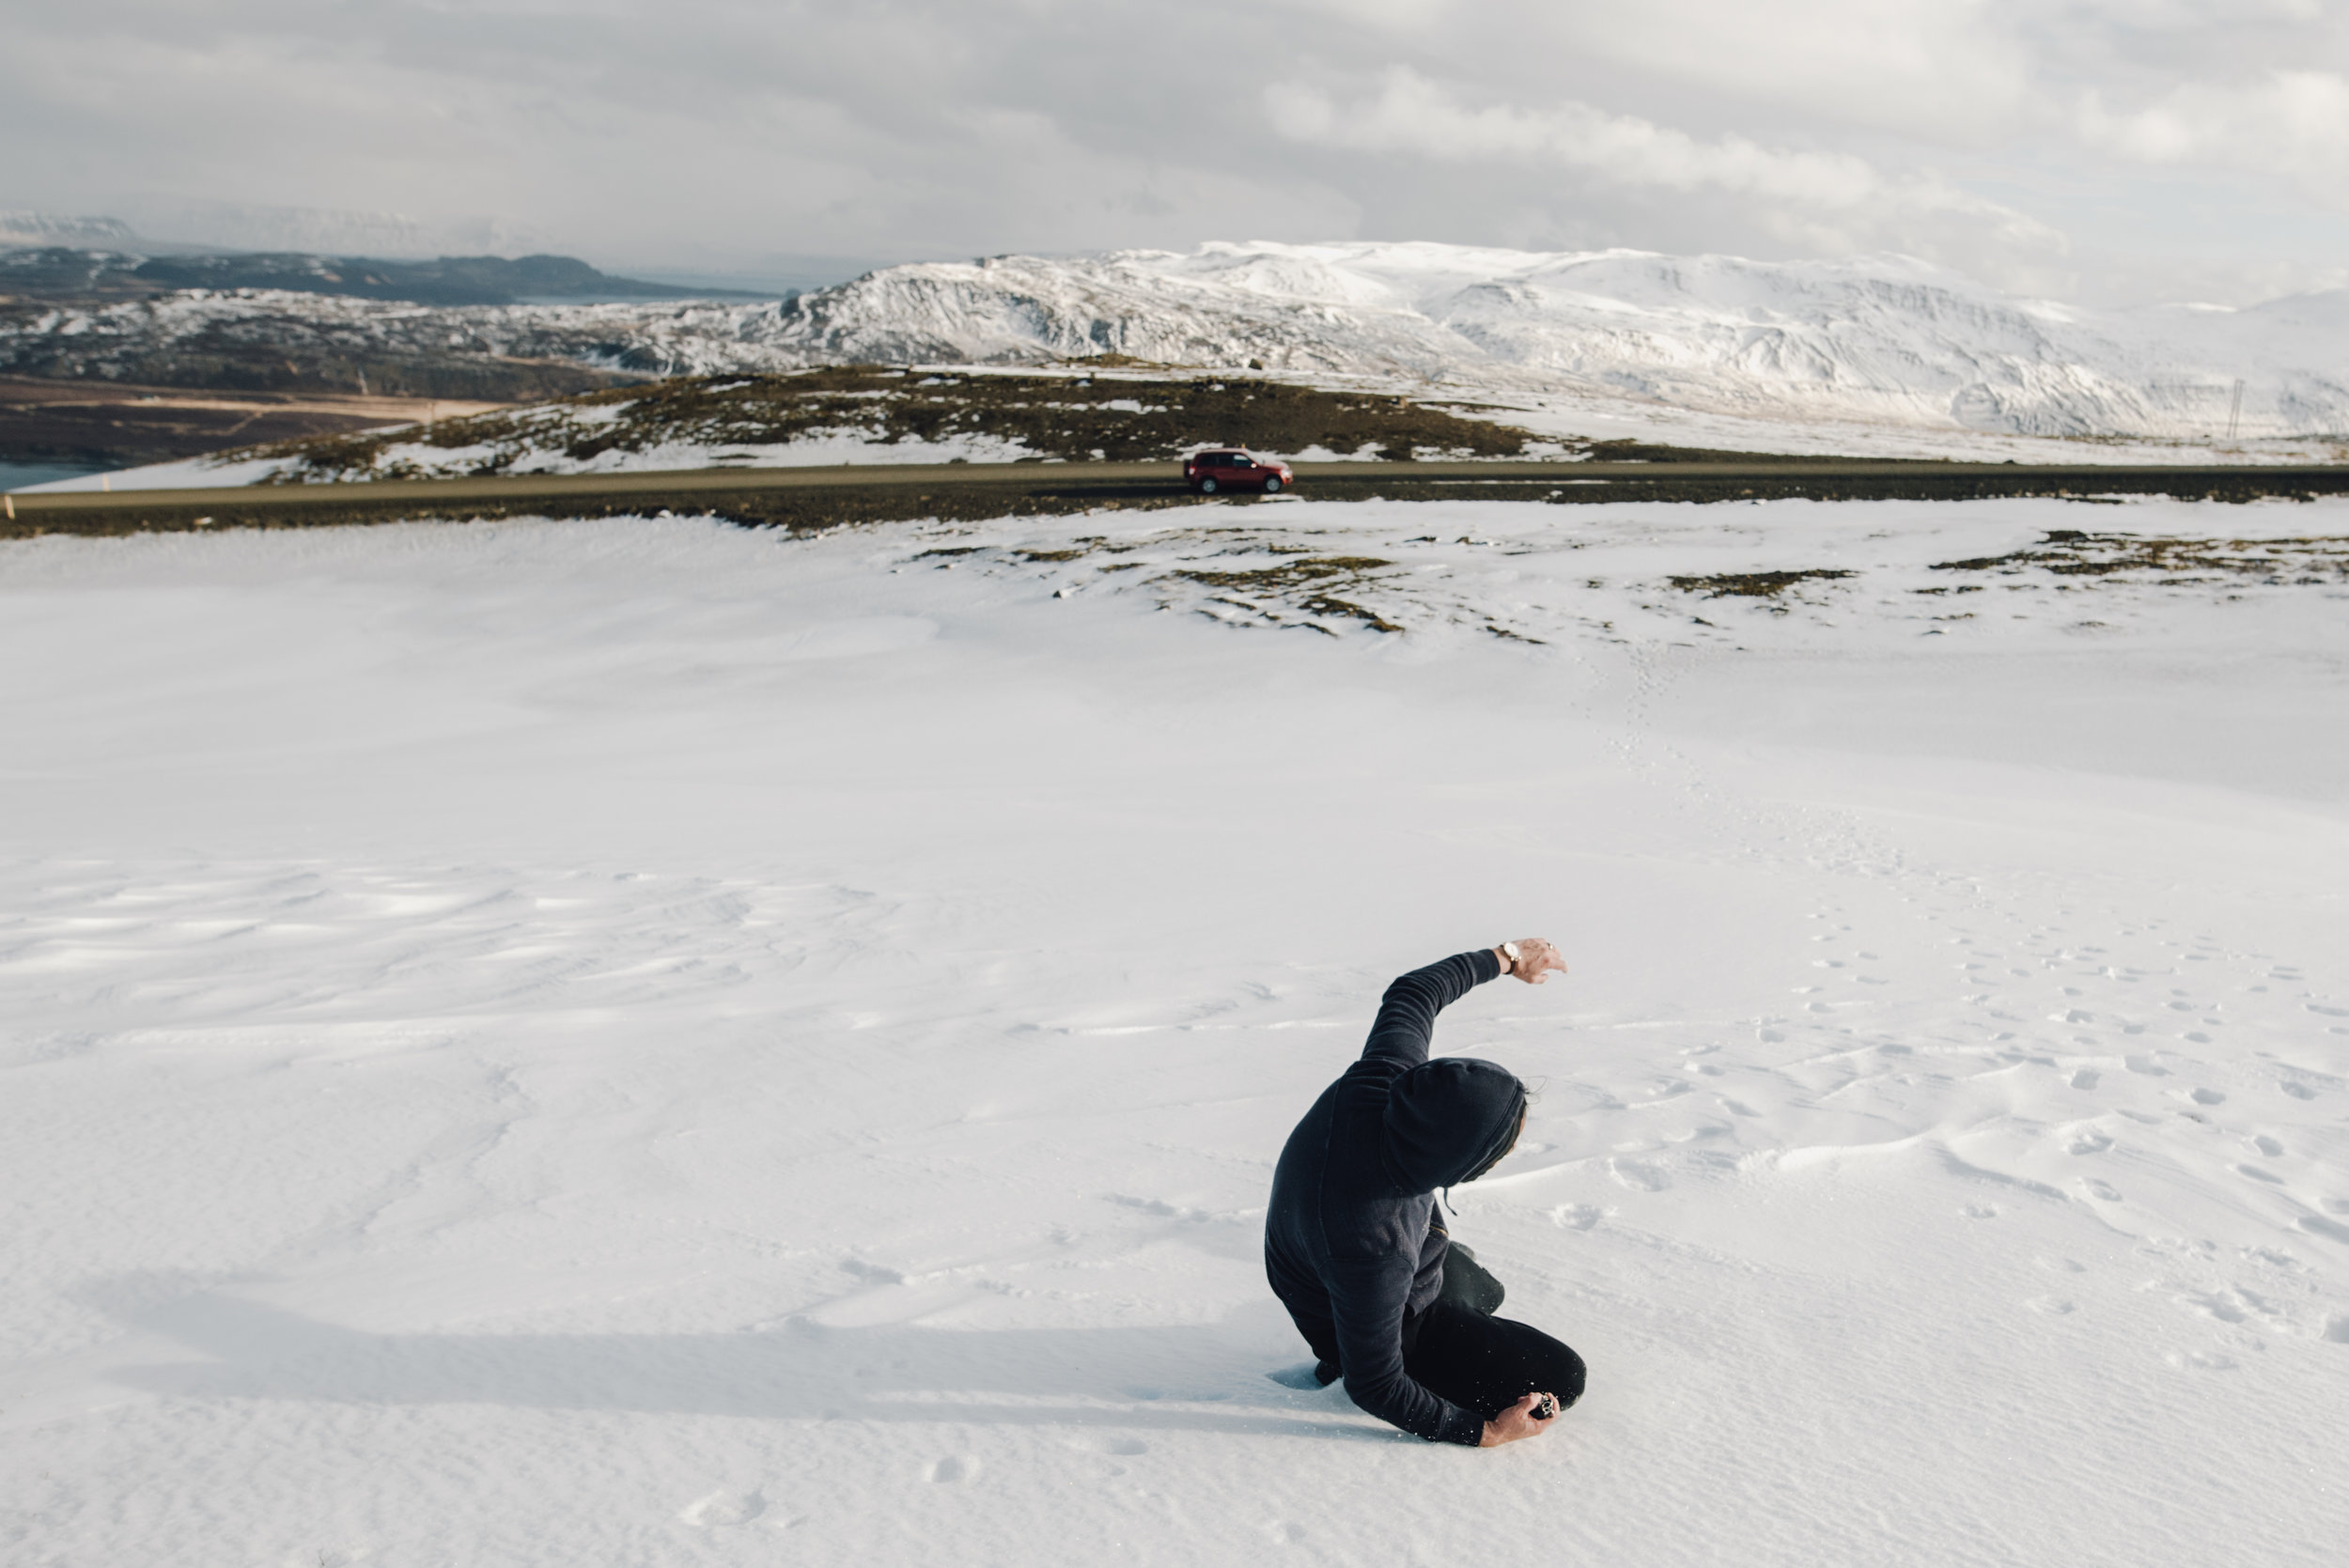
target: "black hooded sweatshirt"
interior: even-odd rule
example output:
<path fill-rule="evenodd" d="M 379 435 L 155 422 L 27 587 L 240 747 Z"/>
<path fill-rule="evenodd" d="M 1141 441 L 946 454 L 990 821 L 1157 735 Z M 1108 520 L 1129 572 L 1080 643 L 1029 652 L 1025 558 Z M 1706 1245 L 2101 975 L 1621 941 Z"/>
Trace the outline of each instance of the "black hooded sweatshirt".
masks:
<path fill-rule="evenodd" d="M 1423 1438 L 1475 1445 L 1483 1438 L 1483 1416 L 1439 1397 L 1411 1378 L 1404 1366 L 1406 1337 L 1440 1291 L 1448 1236 L 1435 1216 L 1435 1191 L 1482 1171 L 1516 1128 L 1526 1093 L 1516 1077 L 1494 1063 L 1466 1058 L 1426 1059 L 1436 1014 L 1501 970 L 1496 954 L 1483 950 L 1454 956 L 1400 977 L 1387 989 L 1361 1058 L 1321 1095 L 1290 1136 L 1276 1168 L 1267 1223 L 1266 1262 L 1269 1281 L 1315 1355 L 1344 1376 L 1348 1394 L 1361 1408 Z"/>

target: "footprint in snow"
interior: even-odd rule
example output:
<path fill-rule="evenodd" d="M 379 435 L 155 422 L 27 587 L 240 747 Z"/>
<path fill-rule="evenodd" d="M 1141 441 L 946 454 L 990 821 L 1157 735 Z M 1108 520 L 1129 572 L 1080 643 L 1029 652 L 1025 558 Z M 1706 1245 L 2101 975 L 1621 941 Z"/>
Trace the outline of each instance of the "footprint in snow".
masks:
<path fill-rule="evenodd" d="M 2201 1294 L 2176 1297 L 2178 1304 L 2201 1315 L 2232 1325 L 2247 1322 L 2246 1312 L 2223 1296 Z"/>
<path fill-rule="evenodd" d="M 1613 1179 L 1626 1188 L 1652 1192 L 1662 1191 L 1671 1186 L 1670 1177 L 1655 1167 L 1632 1160 L 1609 1159 L 1609 1171 Z"/>
<path fill-rule="evenodd" d="M 2078 1132 L 2066 1144 L 2067 1153 L 2077 1156 L 2099 1153 L 2110 1147 L 2113 1141 L 2108 1135 L 2092 1129 Z"/>
<path fill-rule="evenodd" d="M 934 1483 L 946 1484 L 965 1484 L 974 1479 L 980 1470 L 979 1461 L 966 1454 L 940 1458 L 926 1468 L 924 1477 Z"/>
<path fill-rule="evenodd" d="M 2077 1090 L 2092 1091 L 2097 1087 L 2101 1076 L 2096 1070 L 2090 1068 L 2080 1068 L 2074 1072 L 2070 1079 L 2070 1086 Z"/>
<path fill-rule="evenodd" d="M 679 1513 L 678 1518 L 691 1526 L 707 1529 L 742 1526 L 755 1520 L 768 1511 L 768 1500 L 761 1490 L 743 1492 L 721 1489 L 695 1500 Z"/>
<path fill-rule="evenodd" d="M 2069 1299 L 2053 1296 L 2041 1296 L 2028 1300 L 2024 1303 L 2030 1310 L 2052 1316 L 2067 1315 L 2075 1312 L 2075 1304 Z"/>
<path fill-rule="evenodd" d="M 2120 1191 L 2108 1183 L 2096 1178 L 2087 1178 L 2082 1184 L 2085 1189 L 2094 1197 L 2105 1202 L 2119 1202 L 2123 1199 Z"/>

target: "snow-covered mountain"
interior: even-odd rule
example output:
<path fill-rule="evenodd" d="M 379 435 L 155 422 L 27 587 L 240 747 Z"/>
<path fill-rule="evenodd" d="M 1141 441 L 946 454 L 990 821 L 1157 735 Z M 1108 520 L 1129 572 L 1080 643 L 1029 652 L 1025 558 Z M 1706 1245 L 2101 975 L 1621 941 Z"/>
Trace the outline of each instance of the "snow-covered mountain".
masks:
<path fill-rule="evenodd" d="M 60 214 L 32 210 L 0 210 L 0 245 L 51 246 L 55 245 L 126 247 L 137 241 L 131 226 L 113 217 Z"/>
<path fill-rule="evenodd" d="M 1070 259 L 1022 257 L 895 267 L 803 299 L 778 318 L 772 341 L 812 360 L 995 360 L 1115 352 L 1150 360 L 1423 377 L 1597 392 L 1719 413 L 1915 424 L 2016 434 L 2184 436 L 2225 433 L 2238 377 L 2248 383 L 2239 421 L 2244 433 L 2301 434 L 2349 427 L 2349 293 L 2299 297 L 2244 312 L 2189 307 L 2103 314 L 2008 297 L 1908 257 L 1834 263 L 1760 263 L 1724 256 L 1679 257 L 1635 252 L 1537 254 L 1417 244 L 1208 245 L 1194 253 L 1129 252 Z"/>
<path fill-rule="evenodd" d="M 208 293 L 0 319 L 0 369 L 134 379 L 182 342 L 297 334 L 351 354 L 490 354 L 654 374 L 772 370 L 852 362 L 1027 364 L 1113 354 L 1161 363 L 1547 390 L 1777 422 L 1844 422 L 2020 435 L 2189 438 L 2303 436 L 2349 429 L 2349 290 L 2299 296 L 2244 310 L 2189 306 L 2106 313 L 2010 297 L 1910 258 L 1781 263 L 1625 252 L 1544 254 L 1423 244 L 1210 244 L 1190 254 L 1148 251 L 901 265 L 785 303 L 443 309 L 254 292 Z"/>

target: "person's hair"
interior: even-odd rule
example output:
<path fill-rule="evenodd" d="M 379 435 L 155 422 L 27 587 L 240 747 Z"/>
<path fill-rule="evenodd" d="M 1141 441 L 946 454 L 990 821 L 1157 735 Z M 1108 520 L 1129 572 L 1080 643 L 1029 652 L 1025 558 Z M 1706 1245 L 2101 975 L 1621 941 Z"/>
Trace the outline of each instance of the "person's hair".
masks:
<path fill-rule="evenodd" d="M 1500 1144 L 1496 1151 L 1463 1180 L 1472 1181 L 1488 1172 L 1512 1152 L 1521 1138 L 1528 1117 L 1532 1096 L 1528 1094 L 1521 1096 L 1516 1124 L 1505 1141 Z"/>

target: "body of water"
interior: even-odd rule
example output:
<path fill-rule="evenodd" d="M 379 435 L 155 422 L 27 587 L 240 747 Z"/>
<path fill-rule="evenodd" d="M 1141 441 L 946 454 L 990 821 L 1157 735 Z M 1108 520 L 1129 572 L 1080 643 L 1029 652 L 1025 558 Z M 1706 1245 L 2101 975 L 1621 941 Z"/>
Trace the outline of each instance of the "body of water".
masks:
<path fill-rule="evenodd" d="M 0 491 L 21 489 L 40 484 L 102 472 L 113 465 L 86 463 L 24 461 L 0 458 Z"/>

